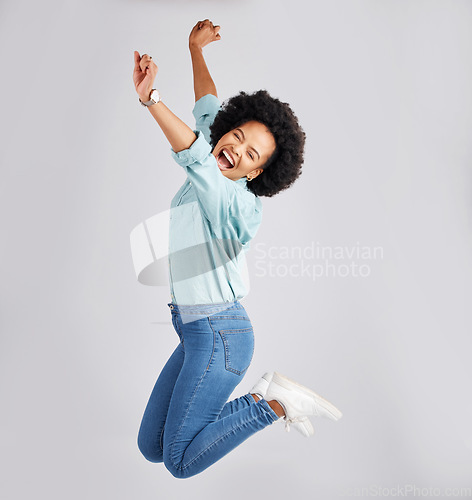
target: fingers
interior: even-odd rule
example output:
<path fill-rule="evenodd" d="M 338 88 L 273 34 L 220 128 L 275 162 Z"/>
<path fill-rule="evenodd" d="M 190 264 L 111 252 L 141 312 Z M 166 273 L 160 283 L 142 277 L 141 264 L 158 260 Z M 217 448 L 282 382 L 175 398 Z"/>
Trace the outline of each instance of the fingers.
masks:
<path fill-rule="evenodd" d="M 139 65 L 140 65 L 141 71 L 145 72 L 145 70 L 153 64 L 154 64 L 152 61 L 152 57 L 147 54 L 144 54 L 141 58 Z"/>
<path fill-rule="evenodd" d="M 142 56 L 139 55 L 140 52 L 134 51 L 134 58 L 135 64 L 134 71 L 145 73 L 146 75 L 153 74 L 153 75 L 157 74 L 158 67 L 157 66 L 152 59 L 152 56 L 145 54 Z"/>
<path fill-rule="evenodd" d="M 196 24 L 192 29 L 190 35 L 193 35 L 196 31 L 200 30 L 201 23 L 200 21 L 196 23 Z"/>
<path fill-rule="evenodd" d="M 154 78 L 157 74 L 158 68 L 156 64 L 152 61 L 151 60 L 149 64 L 145 69 L 146 75 L 152 75 Z"/>
<path fill-rule="evenodd" d="M 134 70 L 139 70 L 140 68 L 140 62 L 141 56 L 140 58 L 139 52 L 135 51 L 134 52 L 134 59 L 135 65 Z"/>
<path fill-rule="evenodd" d="M 220 29 L 220 25 L 215 25 L 208 19 L 204 19 L 206 20 L 200 21 L 198 22 L 195 27 L 200 30 L 200 29 L 207 27 L 211 28 L 211 31 L 212 29 L 215 35 L 216 35 Z"/>
<path fill-rule="evenodd" d="M 206 46 L 210 43 L 221 39 L 221 35 L 219 33 L 220 29 L 220 25 L 214 25 L 209 19 L 205 19 L 205 20 L 197 22 L 190 33 L 189 40 L 190 47 L 196 46 L 197 47 L 202 48 Z"/>
<path fill-rule="evenodd" d="M 202 22 L 202 27 L 207 26 L 212 27 L 210 28 L 214 29 L 214 26 L 212 22 L 208 19 L 207 19 Z"/>

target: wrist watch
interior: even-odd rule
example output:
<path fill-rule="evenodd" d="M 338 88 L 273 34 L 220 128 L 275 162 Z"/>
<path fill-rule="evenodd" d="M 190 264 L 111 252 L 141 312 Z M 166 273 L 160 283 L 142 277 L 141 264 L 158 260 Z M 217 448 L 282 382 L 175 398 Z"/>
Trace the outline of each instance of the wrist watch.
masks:
<path fill-rule="evenodd" d="M 152 89 L 150 93 L 149 100 L 144 102 L 139 98 L 139 101 L 143 106 L 148 107 L 161 101 L 161 97 L 157 89 Z"/>

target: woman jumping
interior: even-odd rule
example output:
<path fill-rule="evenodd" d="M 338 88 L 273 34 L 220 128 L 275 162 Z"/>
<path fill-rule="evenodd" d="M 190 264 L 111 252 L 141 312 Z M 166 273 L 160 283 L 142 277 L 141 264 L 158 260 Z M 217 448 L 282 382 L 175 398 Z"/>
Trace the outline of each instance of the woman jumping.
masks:
<path fill-rule="evenodd" d="M 272 196 L 291 186 L 300 175 L 304 152 L 305 134 L 288 104 L 272 97 L 264 89 L 251 94 L 241 92 L 221 105 L 203 56 L 203 46 L 220 39 L 219 28 L 207 19 L 196 24 L 189 37 L 194 79 L 196 128 L 192 130 L 166 107 L 154 85 L 158 69 L 151 56 L 135 52 L 133 79 L 140 103 L 147 107 L 170 143 L 172 157 L 186 171 L 187 179 L 171 201 L 169 240 L 169 256 L 170 308 L 172 323 L 180 341 L 158 377 L 144 412 L 138 435 L 138 447 L 146 459 L 152 462 L 163 462 L 172 475 L 178 478 L 187 478 L 200 473 L 254 434 L 282 418 L 288 431 L 290 423 L 307 438 L 314 432 L 308 416 L 322 416 L 336 421 L 343 415 L 337 408 L 311 390 L 276 372 L 267 372 L 249 393 L 228 402 L 228 398 L 244 376 L 252 360 L 254 347 L 253 327 L 246 311 L 239 301 L 248 294 L 243 273 L 246 252 L 260 225 L 262 216 L 261 196 Z"/>

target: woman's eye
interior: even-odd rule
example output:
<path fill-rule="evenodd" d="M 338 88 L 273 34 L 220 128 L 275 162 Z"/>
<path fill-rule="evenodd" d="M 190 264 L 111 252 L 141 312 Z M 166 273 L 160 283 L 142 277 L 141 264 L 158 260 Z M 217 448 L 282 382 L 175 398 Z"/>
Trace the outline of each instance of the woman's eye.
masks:
<path fill-rule="evenodd" d="M 235 137 L 239 140 L 240 138 L 238 134 L 236 133 L 234 133 Z"/>
<path fill-rule="evenodd" d="M 248 153 L 251 159 L 254 159 L 254 157 L 252 153 Z"/>

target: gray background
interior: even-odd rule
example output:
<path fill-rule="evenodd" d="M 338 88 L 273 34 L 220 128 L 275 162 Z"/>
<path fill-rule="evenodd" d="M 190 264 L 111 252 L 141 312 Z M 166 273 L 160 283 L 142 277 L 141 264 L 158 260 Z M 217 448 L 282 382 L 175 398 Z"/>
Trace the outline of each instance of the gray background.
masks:
<path fill-rule="evenodd" d="M 0 497 L 7 499 L 141 499 L 274 497 L 335 498 L 356 493 L 355 488 L 388 488 L 411 485 L 421 488 L 472 487 L 471 318 L 471 256 L 472 3 L 468 1 L 318 1 L 242 0 L 237 2 L 45 0 L 41 2 L 4 0 L 0 3 L 1 117 L 1 336 Z M 252 292 L 243 300 L 256 330 L 255 360 L 234 395 L 246 393 L 265 371 L 274 369 L 313 388 L 339 407 L 345 416 L 337 423 L 317 418 L 315 436 L 308 439 L 277 424 L 259 433 L 202 474 L 183 482 L 173 478 L 161 464 L 146 463 L 135 444 L 139 423 L 154 381 L 178 339 L 170 323 L 168 289 L 139 285 L 132 266 L 128 234 L 139 222 L 167 208 L 186 176 L 170 157 L 170 146 L 147 110 L 139 105 L 132 81 L 133 49 L 151 54 L 159 67 L 156 85 L 170 109 L 192 126 L 193 88 L 187 41 L 192 25 L 206 17 L 221 25 L 222 40 L 207 47 L 205 53 L 221 98 L 261 88 L 290 103 L 308 135 L 304 173 L 291 190 L 264 200 L 264 220 L 248 257 Z M 381 246 L 384 258 L 370 260 L 368 277 L 257 276 L 257 265 L 267 265 L 255 248 L 306 247 L 314 242 L 324 246 Z"/>

